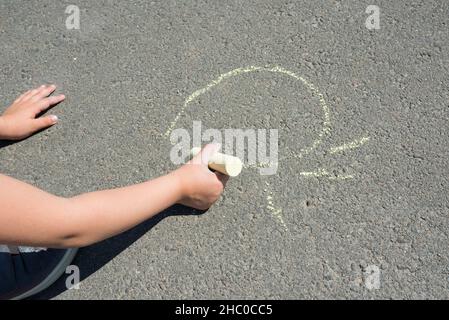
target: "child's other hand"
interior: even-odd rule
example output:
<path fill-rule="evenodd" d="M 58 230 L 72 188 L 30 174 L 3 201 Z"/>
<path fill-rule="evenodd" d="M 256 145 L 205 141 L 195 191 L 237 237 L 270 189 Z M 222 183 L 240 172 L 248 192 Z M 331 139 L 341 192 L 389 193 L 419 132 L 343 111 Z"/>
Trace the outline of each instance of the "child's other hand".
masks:
<path fill-rule="evenodd" d="M 10 107 L 9 106 L 0 117 L 0 139 L 15 140 L 20 140 L 25 138 L 40 130 L 53 125 L 57 122 L 57 118 L 55 115 L 51 115 L 37 118 L 40 113 L 46 110 L 50 107 L 64 100 L 65 95 L 49 96 L 56 89 L 56 85 L 43 85 L 38 88 L 26 92 L 17 98 Z"/>
<path fill-rule="evenodd" d="M 182 199 L 178 203 L 201 210 L 206 210 L 215 202 L 216 202 L 222 193 L 225 185 L 229 177 L 218 172 L 213 172 L 209 170 L 207 164 L 209 159 L 221 146 L 214 144 L 209 144 L 204 147 L 199 154 L 186 164 L 174 172 L 180 179 Z"/>

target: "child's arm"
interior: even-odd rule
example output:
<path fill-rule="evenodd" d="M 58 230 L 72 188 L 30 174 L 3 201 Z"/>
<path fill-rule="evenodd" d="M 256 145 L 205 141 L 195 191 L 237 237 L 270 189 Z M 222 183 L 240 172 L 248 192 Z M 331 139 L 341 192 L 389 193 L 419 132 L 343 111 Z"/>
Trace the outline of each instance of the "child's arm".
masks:
<path fill-rule="evenodd" d="M 224 185 L 223 176 L 210 171 L 206 165 L 196 164 L 187 164 L 167 175 L 143 183 L 122 188 L 95 192 L 84 194 L 71 198 L 63 198 L 52 195 L 27 184 L 6 176 L 0 175 L 0 243 L 14 245 L 22 245 L 52 247 L 77 247 L 89 245 L 125 231 L 150 218 L 159 212 L 177 203 L 183 204 L 201 209 L 207 209 L 216 201 L 222 192 Z M 203 151 L 203 160 L 207 160 L 208 154 L 215 152 L 214 145 L 208 145 Z"/>
<path fill-rule="evenodd" d="M 139 184 L 117 189 L 94 192 L 77 196 L 72 198 L 65 198 L 52 195 L 25 183 L 0 174 L 0 243 L 12 245 L 22 245 L 52 247 L 74 247 L 85 246 L 123 232 L 153 216 L 157 213 L 174 204 L 179 203 L 201 209 L 205 209 L 211 206 L 222 193 L 226 178 L 222 174 L 212 172 L 207 168 L 208 159 L 216 150 L 216 145 L 209 145 L 189 163 L 167 175 Z M 25 126 L 24 132 L 34 132 Z M 3 122 L 9 128 L 14 126 Z M 24 119 L 17 117 L 18 122 Z"/>

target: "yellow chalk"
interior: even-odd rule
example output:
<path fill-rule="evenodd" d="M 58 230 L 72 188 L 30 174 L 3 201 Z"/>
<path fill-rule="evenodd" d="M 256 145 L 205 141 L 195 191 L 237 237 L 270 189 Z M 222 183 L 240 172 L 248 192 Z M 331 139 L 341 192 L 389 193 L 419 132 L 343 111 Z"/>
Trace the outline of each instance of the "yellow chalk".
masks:
<path fill-rule="evenodd" d="M 221 153 L 217 152 L 212 156 L 209 160 L 208 166 L 212 169 L 232 177 L 238 176 L 240 173 L 243 167 L 242 161 L 239 158 Z M 191 150 L 192 157 L 196 156 L 201 150 L 201 148 L 196 147 Z"/>

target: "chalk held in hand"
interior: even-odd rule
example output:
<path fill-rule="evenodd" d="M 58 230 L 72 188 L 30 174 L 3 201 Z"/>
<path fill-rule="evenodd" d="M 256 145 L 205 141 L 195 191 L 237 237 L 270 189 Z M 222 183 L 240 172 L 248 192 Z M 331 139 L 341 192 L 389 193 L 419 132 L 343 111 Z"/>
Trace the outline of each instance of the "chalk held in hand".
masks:
<path fill-rule="evenodd" d="M 221 153 L 217 152 L 213 154 L 209 160 L 208 166 L 212 169 L 229 176 L 234 177 L 239 175 L 243 167 L 242 161 L 239 158 Z M 201 150 L 201 148 L 196 147 L 191 150 L 192 157 L 195 157 Z"/>

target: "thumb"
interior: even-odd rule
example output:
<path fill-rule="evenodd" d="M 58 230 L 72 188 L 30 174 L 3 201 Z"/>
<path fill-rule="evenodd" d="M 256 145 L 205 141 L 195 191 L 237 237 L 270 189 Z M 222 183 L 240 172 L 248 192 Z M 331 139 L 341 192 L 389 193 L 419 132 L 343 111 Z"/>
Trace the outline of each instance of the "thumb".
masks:
<path fill-rule="evenodd" d="M 41 118 L 36 118 L 34 121 L 34 126 L 36 131 L 39 130 L 46 128 L 55 124 L 58 120 L 57 116 L 53 115 L 48 115 L 50 116 L 39 117 Z"/>
<path fill-rule="evenodd" d="M 208 165 L 209 161 L 210 158 L 221 148 L 221 144 L 212 143 L 214 144 L 208 144 L 192 159 L 191 163 L 196 164 Z"/>

